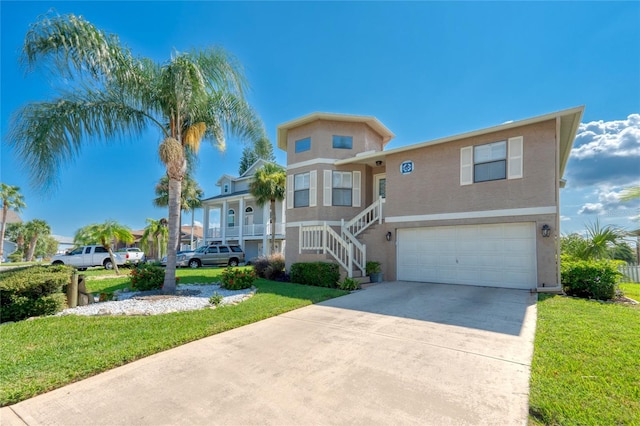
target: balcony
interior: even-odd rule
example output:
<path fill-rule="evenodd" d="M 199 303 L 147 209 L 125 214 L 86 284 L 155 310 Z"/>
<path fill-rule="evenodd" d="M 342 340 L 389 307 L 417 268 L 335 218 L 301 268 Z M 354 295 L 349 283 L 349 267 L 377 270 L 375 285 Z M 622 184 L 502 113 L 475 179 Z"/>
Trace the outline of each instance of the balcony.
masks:
<path fill-rule="evenodd" d="M 244 225 L 242 229 L 242 237 L 261 237 L 265 235 L 265 224 L 255 224 L 253 225 Z M 228 239 L 236 239 L 240 238 L 240 226 L 225 227 L 225 237 Z M 222 228 L 218 227 L 208 229 L 206 237 L 207 240 L 216 239 L 222 239 Z M 276 223 L 276 235 L 285 235 L 285 224 L 281 223 Z M 266 231 L 267 236 L 271 236 L 270 227 Z"/>

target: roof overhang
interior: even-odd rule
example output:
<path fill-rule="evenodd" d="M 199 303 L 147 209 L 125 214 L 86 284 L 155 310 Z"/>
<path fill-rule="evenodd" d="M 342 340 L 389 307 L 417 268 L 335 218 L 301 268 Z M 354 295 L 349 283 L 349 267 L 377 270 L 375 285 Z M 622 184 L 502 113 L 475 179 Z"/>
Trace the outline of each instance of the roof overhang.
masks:
<path fill-rule="evenodd" d="M 282 124 L 277 127 L 277 146 L 281 149 L 287 151 L 287 141 L 288 131 L 309 123 L 320 120 L 359 123 L 365 123 L 383 138 L 383 146 L 396 136 L 374 116 L 365 116 L 341 114 L 316 112 Z"/>
<path fill-rule="evenodd" d="M 560 125 L 559 130 L 559 137 L 560 171 L 559 178 L 562 178 L 565 168 L 584 110 L 584 106 L 577 107 L 517 121 L 508 122 L 503 124 L 460 134 L 450 136 L 434 140 L 401 147 L 386 151 L 366 153 L 350 158 L 335 161 L 335 165 L 358 164 L 374 165 L 378 161 L 384 161 L 387 155 L 405 152 L 429 146 L 441 144 L 463 139 L 506 130 L 551 120 L 559 120 Z"/>

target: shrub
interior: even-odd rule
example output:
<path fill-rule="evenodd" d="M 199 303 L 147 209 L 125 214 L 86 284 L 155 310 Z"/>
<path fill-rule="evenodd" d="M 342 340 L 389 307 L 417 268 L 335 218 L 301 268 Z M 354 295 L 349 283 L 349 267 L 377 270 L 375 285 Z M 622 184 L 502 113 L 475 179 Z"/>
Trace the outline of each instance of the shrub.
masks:
<path fill-rule="evenodd" d="M 366 274 L 369 275 L 382 272 L 381 271 L 381 263 L 377 261 L 367 261 L 366 264 Z"/>
<path fill-rule="evenodd" d="M 231 290 L 236 290 L 250 288 L 253 284 L 257 277 L 254 271 L 245 269 L 233 268 L 229 266 L 222 272 L 221 279 L 221 287 Z"/>
<path fill-rule="evenodd" d="M 69 283 L 73 268 L 64 265 L 56 266 L 49 266 L 37 265 L 0 272 L 0 321 L 19 321 L 34 316 L 49 315 L 61 311 L 65 307 L 66 297 L 62 292 L 63 286 Z"/>
<path fill-rule="evenodd" d="M 255 272 L 258 277 L 273 280 L 277 280 L 284 274 L 285 264 L 284 256 L 279 252 L 268 257 L 261 256 L 253 260 L 252 264 Z"/>
<path fill-rule="evenodd" d="M 616 288 L 616 283 L 618 278 L 621 274 L 618 272 L 614 262 L 604 260 L 598 261 L 566 261 L 561 264 L 561 280 L 564 291 L 569 295 L 587 298 L 593 298 L 601 300 L 608 300 L 614 297 Z"/>
<path fill-rule="evenodd" d="M 140 264 L 133 268 L 130 274 L 132 288 L 141 291 L 154 290 L 161 289 L 163 285 L 165 272 L 163 268 L 149 263 L 144 264 Z"/>
<path fill-rule="evenodd" d="M 339 288 L 343 290 L 352 291 L 360 288 L 360 283 L 352 278 L 347 277 L 340 283 L 339 284 Z"/>
<path fill-rule="evenodd" d="M 291 265 L 291 282 L 322 287 L 337 288 L 340 277 L 338 265 L 334 263 L 320 262 L 310 262 L 306 263 L 296 263 Z"/>
<path fill-rule="evenodd" d="M 212 304 L 217 307 L 218 306 L 221 304 L 224 298 L 222 295 L 216 292 L 209 298 L 209 303 Z"/>

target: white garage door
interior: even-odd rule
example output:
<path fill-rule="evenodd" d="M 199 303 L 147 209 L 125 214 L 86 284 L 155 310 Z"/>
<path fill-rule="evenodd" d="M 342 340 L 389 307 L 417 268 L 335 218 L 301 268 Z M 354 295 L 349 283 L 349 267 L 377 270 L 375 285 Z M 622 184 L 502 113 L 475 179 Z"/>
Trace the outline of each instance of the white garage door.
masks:
<path fill-rule="evenodd" d="M 535 223 L 526 223 L 430 227 L 422 228 L 400 229 L 397 234 L 398 246 L 398 280 L 527 289 L 535 288 L 537 284 L 535 236 Z"/>

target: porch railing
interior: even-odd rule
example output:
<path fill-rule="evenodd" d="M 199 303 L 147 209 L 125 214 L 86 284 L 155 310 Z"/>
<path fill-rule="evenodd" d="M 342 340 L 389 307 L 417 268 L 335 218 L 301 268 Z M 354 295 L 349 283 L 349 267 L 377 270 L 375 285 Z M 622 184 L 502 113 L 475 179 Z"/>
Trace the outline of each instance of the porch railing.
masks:
<path fill-rule="evenodd" d="M 242 232 L 242 237 L 251 237 L 267 235 L 271 235 L 271 227 L 263 224 L 254 224 L 252 225 L 243 225 Z M 240 238 L 240 226 L 225 227 L 225 238 Z M 207 239 L 222 239 L 222 228 L 220 227 L 208 228 L 207 235 Z M 276 223 L 276 235 L 284 235 L 285 228 L 285 224 L 281 223 Z"/>
<path fill-rule="evenodd" d="M 342 226 L 343 230 L 346 229 L 355 237 L 365 230 L 374 223 L 382 223 L 382 211 L 384 199 L 381 197 L 353 218 L 347 222 L 343 222 Z"/>

